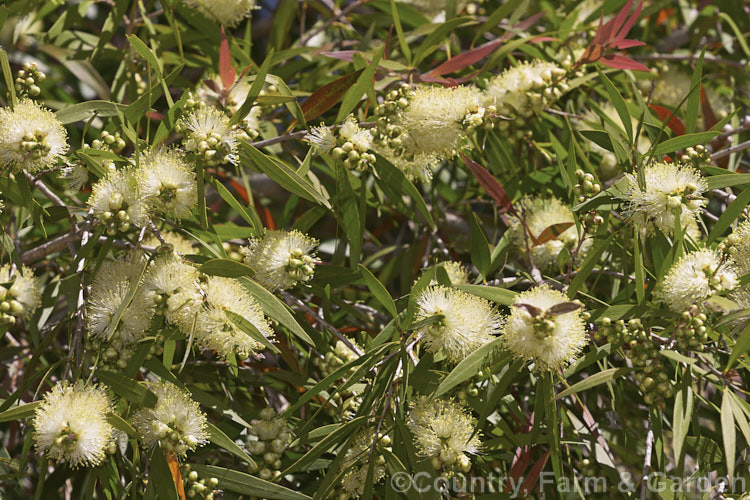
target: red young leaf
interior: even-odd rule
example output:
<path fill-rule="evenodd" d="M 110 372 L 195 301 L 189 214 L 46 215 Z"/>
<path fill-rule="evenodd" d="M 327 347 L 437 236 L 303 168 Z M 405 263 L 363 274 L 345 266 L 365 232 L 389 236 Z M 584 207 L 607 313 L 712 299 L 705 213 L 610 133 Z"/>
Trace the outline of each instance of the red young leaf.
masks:
<path fill-rule="evenodd" d="M 232 68 L 230 51 L 227 39 L 223 27 L 221 28 L 221 41 L 219 59 L 219 71 L 223 86 L 225 91 L 228 91 L 235 82 L 236 72 L 235 68 Z"/>
<path fill-rule="evenodd" d="M 535 445 L 527 446 L 517 449 L 514 459 L 514 462 L 508 474 L 510 480 L 506 482 L 504 490 L 507 493 L 512 492 L 512 485 L 518 484 L 524 475 L 533 455 Z"/>
<path fill-rule="evenodd" d="M 462 158 L 471 171 L 474 176 L 477 180 L 496 202 L 500 207 L 502 212 L 510 212 L 518 218 L 518 215 L 505 191 L 498 181 L 483 167 L 466 156 L 465 154 L 461 153 Z"/>
<path fill-rule="evenodd" d="M 454 72 L 467 67 L 482 59 L 490 54 L 503 43 L 503 40 L 497 40 L 462 53 L 440 64 L 425 74 L 428 76 L 440 76 L 445 74 Z"/>
<path fill-rule="evenodd" d="M 541 234 L 535 239 L 536 243 L 535 246 L 543 244 L 554 239 L 558 236 L 564 232 L 569 228 L 575 224 L 572 222 L 564 222 L 562 223 L 554 224 L 550 226 L 543 230 Z"/>
<path fill-rule="evenodd" d="M 361 51 L 353 50 L 345 50 L 341 51 L 335 51 L 321 52 L 322 55 L 333 58 L 349 62 L 353 62 L 353 56 L 357 53 L 361 53 Z"/>
<path fill-rule="evenodd" d="M 654 110 L 659 117 L 663 122 L 669 119 L 668 127 L 677 135 L 683 135 L 687 132 L 685 126 L 682 122 L 678 117 L 673 115 L 671 111 L 659 105 L 654 104 L 650 104 L 649 107 Z M 668 118 L 671 116 L 671 119 Z"/>
<path fill-rule="evenodd" d="M 610 44 L 610 47 L 622 50 L 633 47 L 646 45 L 645 43 L 637 40 L 623 39 L 621 40 L 617 40 Z"/>
<path fill-rule="evenodd" d="M 528 495 L 540 484 L 539 477 L 545 466 L 552 451 L 547 450 L 537 461 L 532 467 L 522 483 L 520 490 L 523 494 Z M 552 411 L 556 411 L 554 408 Z"/>
<path fill-rule="evenodd" d="M 614 54 L 612 55 L 605 55 L 598 61 L 605 65 L 617 69 L 628 69 L 642 71 L 651 71 L 647 67 L 633 60 L 621 55 Z"/>
<path fill-rule="evenodd" d="M 628 20 L 622 28 L 618 34 L 616 40 L 623 40 L 637 20 L 639 18 L 643 4 L 643 0 L 641 1 L 636 8 L 632 16 Z M 629 11 L 629 5 L 628 8 Z"/>
<path fill-rule="evenodd" d="M 632 0 L 628 0 L 621 10 L 617 15 L 612 21 L 612 29 L 607 40 L 608 41 L 614 40 L 628 18 L 628 15 L 632 6 Z"/>
<path fill-rule="evenodd" d="M 317 90 L 302 103 L 301 108 L 304 114 L 305 120 L 311 120 L 319 116 L 337 104 L 342 98 L 345 92 L 356 82 L 360 75 L 364 70 L 364 68 L 343 76 L 325 85 Z"/>
<path fill-rule="evenodd" d="M 559 39 L 555 37 L 543 36 L 538 36 L 529 40 L 530 43 L 538 43 L 550 41 L 560 41 Z"/>

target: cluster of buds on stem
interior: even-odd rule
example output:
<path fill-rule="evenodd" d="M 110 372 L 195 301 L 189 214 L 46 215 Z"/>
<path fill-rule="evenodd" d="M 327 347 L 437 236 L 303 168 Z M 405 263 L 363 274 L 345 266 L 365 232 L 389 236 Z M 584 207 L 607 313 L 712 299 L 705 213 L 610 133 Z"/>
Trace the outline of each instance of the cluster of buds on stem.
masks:
<path fill-rule="evenodd" d="M 678 348 L 682 351 L 691 351 L 700 352 L 704 350 L 705 343 L 708 341 L 708 330 L 705 324 L 707 320 L 706 314 L 700 312 L 698 307 L 694 306 L 687 311 L 683 312 L 675 328 L 675 338 Z"/>
<path fill-rule="evenodd" d="M 46 76 L 43 72 L 39 71 L 36 63 L 32 62 L 28 62 L 24 64 L 22 69 L 18 71 L 14 86 L 16 92 L 19 97 L 28 97 L 33 98 L 39 96 L 41 92 L 41 88 L 36 84 L 45 80 Z"/>
<path fill-rule="evenodd" d="M 313 357 L 312 362 L 320 371 L 322 378 L 327 377 L 344 365 L 352 362 L 358 359 L 358 355 L 341 341 L 337 340 L 333 350 L 328 352 L 322 357 Z M 362 399 L 351 386 L 344 389 L 338 390 L 329 401 L 330 405 L 325 410 L 328 415 L 333 417 L 340 413 L 344 419 L 353 417 L 358 409 Z M 338 380 L 342 382 L 356 370 L 352 368 Z"/>
<path fill-rule="evenodd" d="M 102 131 L 100 139 L 96 139 L 92 141 L 91 147 L 95 149 L 108 149 L 116 153 L 118 153 L 124 149 L 126 145 L 125 140 L 120 135 L 119 131 L 112 134 L 106 131 Z"/>
<path fill-rule="evenodd" d="M 655 405 L 658 409 L 663 409 L 665 400 L 673 396 L 674 390 L 669 378 L 668 369 L 661 359 L 658 346 L 653 341 L 650 328 L 645 328 L 640 319 L 631 319 L 627 323 L 623 320 L 612 322 L 610 318 L 604 317 L 601 322 L 601 327 L 597 333 L 598 337 L 612 344 L 621 344 L 626 355 L 635 367 L 640 368 L 635 374 L 635 378 L 643 395 L 644 401 L 649 406 Z"/>
<path fill-rule="evenodd" d="M 220 491 L 216 488 L 218 485 L 218 480 L 216 477 L 204 478 L 200 478 L 198 473 L 190 468 L 190 464 L 182 464 L 180 467 L 185 493 L 188 498 L 202 498 L 205 500 L 213 500 Z"/>
<path fill-rule="evenodd" d="M 275 410 L 269 407 L 260 411 L 259 419 L 252 419 L 246 440 L 245 445 L 256 461 L 256 466 L 249 469 L 252 474 L 257 474 L 263 480 L 269 481 L 275 478 L 280 474 L 281 465 L 281 459 L 288 448 L 293 439 L 293 434 L 286 420 L 278 416 Z"/>
<path fill-rule="evenodd" d="M 679 158 L 682 163 L 690 164 L 697 168 L 704 166 L 710 162 L 711 156 L 710 152 L 702 145 L 697 145 L 694 147 L 690 147 L 686 148 L 685 153 Z"/>

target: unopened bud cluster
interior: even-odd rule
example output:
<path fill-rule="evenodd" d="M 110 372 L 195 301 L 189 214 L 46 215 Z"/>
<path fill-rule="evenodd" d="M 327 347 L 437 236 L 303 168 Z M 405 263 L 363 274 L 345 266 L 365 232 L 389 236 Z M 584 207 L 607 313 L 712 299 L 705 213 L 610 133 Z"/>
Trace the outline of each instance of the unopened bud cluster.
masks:
<path fill-rule="evenodd" d="M 236 162 L 236 153 L 238 128 L 229 124 L 229 120 L 224 112 L 214 107 L 209 107 L 203 102 L 188 97 L 184 110 L 183 116 L 175 126 L 175 130 L 183 135 L 183 145 L 186 151 L 190 152 L 209 166 L 216 166 Z"/>
<path fill-rule="evenodd" d="M 595 177 L 590 173 L 584 173 L 583 170 L 579 169 L 574 172 L 578 182 L 574 187 L 574 192 L 578 197 L 578 202 L 582 203 L 601 192 L 601 185 L 597 183 Z"/>
<path fill-rule="evenodd" d="M 321 377 L 325 378 L 329 376 L 344 365 L 355 361 L 359 356 L 340 340 L 337 340 L 332 351 L 327 352 L 323 357 L 313 357 L 312 362 L 320 371 Z M 338 390 L 329 400 L 329 406 L 326 407 L 325 412 L 332 417 L 339 415 L 345 420 L 352 418 L 358 409 L 362 401 L 362 397 L 354 387 L 350 386 L 346 388 Z M 334 385 L 341 385 L 356 369 L 352 368 L 342 375 Z M 351 343 L 356 346 L 356 342 Z"/>
<path fill-rule="evenodd" d="M 102 131 L 100 138 L 92 141 L 91 148 L 98 149 L 110 150 L 116 153 L 118 153 L 124 149 L 127 143 L 121 137 L 119 131 L 112 134 L 106 131 Z"/>
<path fill-rule="evenodd" d="M 705 345 L 708 340 L 708 330 L 706 326 L 707 317 L 706 314 L 700 312 L 699 308 L 694 306 L 687 311 L 683 312 L 680 319 L 675 328 L 675 338 L 677 346 L 680 351 L 691 351 L 700 352 L 705 349 Z"/>
<path fill-rule="evenodd" d="M 46 76 L 43 72 L 39 71 L 36 63 L 32 62 L 28 62 L 24 64 L 22 69 L 18 71 L 14 86 L 16 92 L 19 97 L 26 96 L 33 98 L 39 96 L 41 90 L 37 84 L 45 80 Z"/>
<path fill-rule="evenodd" d="M 627 322 L 620 320 L 614 322 L 606 317 L 602 319 L 601 326 L 597 333 L 598 337 L 612 344 L 622 344 L 625 355 L 629 358 L 634 366 L 641 369 L 635 372 L 635 378 L 644 397 L 644 402 L 648 405 L 654 405 L 663 410 L 665 399 L 671 398 L 674 392 L 666 367 L 659 354 L 659 349 L 652 339 L 650 328 L 645 328 L 640 319 L 632 319 Z"/>
<path fill-rule="evenodd" d="M 256 461 L 257 467 L 250 466 L 250 472 L 257 475 L 262 479 L 268 481 L 274 479 L 280 474 L 281 464 L 281 459 L 288 448 L 293 439 L 292 431 L 286 420 L 278 416 L 275 410 L 269 407 L 260 411 L 259 419 L 253 419 L 247 435 L 245 446 Z"/>
<path fill-rule="evenodd" d="M 27 317 L 37 309 L 41 303 L 41 291 L 37 279 L 29 268 L 22 266 L 21 270 L 23 274 L 9 265 L 0 266 L 0 324 L 14 324 L 21 319 Z"/>
<path fill-rule="evenodd" d="M 109 210 L 103 212 L 99 218 L 106 226 L 106 235 L 113 236 L 120 232 L 126 232 L 130 230 L 131 226 L 131 219 L 128 213 L 129 204 L 123 199 L 123 195 L 119 192 L 113 192 L 110 197 L 108 203 Z"/>
<path fill-rule="evenodd" d="M 693 166 L 698 168 L 709 163 L 711 158 L 711 154 L 704 146 L 699 144 L 694 147 L 690 147 L 686 148 L 685 152 L 680 158 L 682 163 L 690 164 Z"/>
<path fill-rule="evenodd" d="M 184 464 L 180 466 L 183 485 L 185 490 L 185 493 L 188 498 L 202 498 L 205 500 L 213 500 L 221 491 L 217 489 L 218 481 L 217 477 L 204 478 L 200 478 L 198 473 L 191 469 L 190 464 Z"/>

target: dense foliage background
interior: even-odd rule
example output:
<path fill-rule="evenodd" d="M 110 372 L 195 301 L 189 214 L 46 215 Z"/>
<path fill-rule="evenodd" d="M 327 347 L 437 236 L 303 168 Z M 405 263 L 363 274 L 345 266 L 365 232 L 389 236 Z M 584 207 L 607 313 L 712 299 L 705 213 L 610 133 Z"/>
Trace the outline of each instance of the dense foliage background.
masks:
<path fill-rule="evenodd" d="M 750 402 L 748 396 L 750 225 L 744 223 L 750 198 L 747 149 L 750 136 L 750 4 L 746 1 L 633 1 L 285 0 L 255 4 L 250 0 L 29 1 L 0 6 L 2 86 L 0 121 L 0 357 L 3 361 L 0 412 L 0 489 L 3 498 L 507 498 L 740 498 L 749 487 Z"/>

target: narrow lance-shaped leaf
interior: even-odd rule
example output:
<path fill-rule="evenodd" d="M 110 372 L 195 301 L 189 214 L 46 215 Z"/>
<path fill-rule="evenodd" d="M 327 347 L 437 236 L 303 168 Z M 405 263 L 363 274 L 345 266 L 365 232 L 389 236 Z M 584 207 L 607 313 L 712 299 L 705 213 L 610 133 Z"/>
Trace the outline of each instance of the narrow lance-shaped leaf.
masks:
<path fill-rule="evenodd" d="M 301 108 L 304 114 L 305 120 L 311 120 L 321 115 L 330 109 L 340 101 L 347 90 L 356 82 L 360 75 L 364 70 L 364 68 L 343 76 L 325 85 L 317 90 L 302 103 Z"/>

